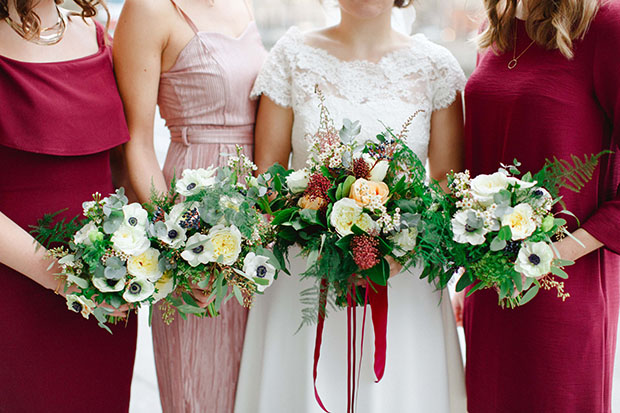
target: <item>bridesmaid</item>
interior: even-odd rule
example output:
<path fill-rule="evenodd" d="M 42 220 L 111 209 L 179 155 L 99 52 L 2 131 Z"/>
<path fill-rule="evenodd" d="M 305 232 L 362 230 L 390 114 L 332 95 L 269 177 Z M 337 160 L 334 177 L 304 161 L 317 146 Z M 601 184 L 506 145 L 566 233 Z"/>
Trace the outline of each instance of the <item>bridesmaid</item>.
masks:
<path fill-rule="evenodd" d="M 617 149 L 620 141 L 620 5 L 617 1 L 601 2 L 594 0 L 503 0 L 485 0 L 489 23 L 480 37 L 481 52 L 477 67 L 466 87 L 466 110 L 467 166 L 473 175 L 495 171 L 500 162 L 509 163 L 515 158 L 522 162 L 522 170 L 539 170 L 547 158 L 569 159 L 571 154 L 581 157 L 607 149 L 615 152 L 603 158 L 592 179 L 579 194 L 568 191 L 562 193 L 567 206 L 580 220 L 581 228 L 571 219 L 569 228 L 585 248 L 569 237 L 555 243 L 562 258 L 576 261 L 575 265 L 566 268 L 570 278 L 565 283 L 570 296 L 564 303 L 551 291 L 541 291 L 532 302 L 513 310 L 498 308 L 496 291 L 480 291 L 465 299 L 464 322 L 467 345 L 466 381 L 469 413 L 499 412 L 594 413 L 611 411 L 610 401 L 620 294 L 620 154 Z"/>
<path fill-rule="evenodd" d="M 213 1 L 165 0 L 127 0 L 116 31 L 115 48 L 116 73 L 132 138 L 126 148 L 130 178 L 141 201 L 148 200 L 152 184 L 158 192 L 164 191 L 174 174 L 179 176 L 184 169 L 225 164 L 227 159 L 221 154 L 235 152 L 235 144 L 241 145 L 246 155 L 251 156 L 253 151 L 253 130 L 257 103 L 249 99 L 251 87 L 266 54 L 249 6 L 244 0 Z M 179 318 L 167 327 L 161 320 L 161 311 L 157 310 L 153 316 L 153 340 L 163 412 L 232 412 L 248 312 L 232 300 L 222 307 L 222 315 L 214 320 L 191 317 L 185 322 Z M 158 165 L 153 146 L 153 124 L 156 104 L 170 131 L 171 143 L 162 173 Z M 194 297 L 205 306 L 206 295 L 196 287 Z"/>
<path fill-rule="evenodd" d="M 82 212 L 82 204 L 96 191 L 106 194 L 112 192 L 109 150 L 127 141 L 129 137 L 113 73 L 111 51 L 105 40 L 105 30 L 93 20 L 99 0 L 82 0 L 80 14 L 70 16 L 52 0 L 0 0 L 0 100 L 3 104 L 0 119 L 0 164 L 4 173 L 0 183 L 0 334 L 0 412 L 66 412 L 69 406 L 81 406 L 91 412 L 128 412 L 136 339 L 136 319 L 112 327 L 113 335 L 98 327 L 94 320 L 85 320 L 78 314 L 68 311 L 64 299 L 64 282 L 56 278 L 59 268 L 46 258 L 44 248 L 35 249 L 35 241 L 27 231 L 44 213 L 67 209 L 59 218 L 72 217 Z M 115 312 L 116 316 L 124 316 L 126 312 Z"/>

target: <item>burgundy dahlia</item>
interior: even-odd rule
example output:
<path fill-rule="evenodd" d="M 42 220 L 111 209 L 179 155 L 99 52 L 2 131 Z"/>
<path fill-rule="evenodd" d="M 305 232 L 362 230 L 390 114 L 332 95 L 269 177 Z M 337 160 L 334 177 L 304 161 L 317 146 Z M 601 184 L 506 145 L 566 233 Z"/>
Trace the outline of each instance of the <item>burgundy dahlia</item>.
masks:
<path fill-rule="evenodd" d="M 351 248 L 354 261 L 362 271 L 372 268 L 380 262 L 380 253 L 378 249 L 379 242 L 376 238 L 366 235 L 355 235 L 351 241 Z"/>

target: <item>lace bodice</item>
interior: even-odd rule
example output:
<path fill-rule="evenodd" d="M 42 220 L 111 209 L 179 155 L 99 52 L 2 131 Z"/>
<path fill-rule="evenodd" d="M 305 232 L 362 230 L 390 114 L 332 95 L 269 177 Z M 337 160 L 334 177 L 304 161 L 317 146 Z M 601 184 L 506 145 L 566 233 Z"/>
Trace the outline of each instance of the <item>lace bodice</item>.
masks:
<path fill-rule="evenodd" d="M 252 93 L 253 97 L 264 94 L 279 105 L 293 108 L 294 120 L 292 134 L 292 167 L 296 169 L 304 167 L 307 156 L 306 135 L 316 132 L 319 122 L 319 100 L 314 88 L 317 84 L 326 97 L 325 101 L 337 128 L 341 127 L 343 118 L 360 121 L 363 130 L 358 139 L 366 140 L 385 130 L 383 124 L 399 131 L 406 119 L 419 110 L 423 110 L 410 126 L 407 142 L 424 163 L 426 161 L 430 134 L 430 119 L 433 111 L 449 106 L 455 99 L 457 91 L 461 91 L 465 84 L 465 75 L 456 60 L 447 49 L 433 43 L 420 34 L 411 37 L 411 46 L 391 52 L 375 63 L 367 61 L 342 61 L 324 50 L 305 44 L 303 33 L 294 26 L 278 41 L 271 51 L 257 78 Z"/>

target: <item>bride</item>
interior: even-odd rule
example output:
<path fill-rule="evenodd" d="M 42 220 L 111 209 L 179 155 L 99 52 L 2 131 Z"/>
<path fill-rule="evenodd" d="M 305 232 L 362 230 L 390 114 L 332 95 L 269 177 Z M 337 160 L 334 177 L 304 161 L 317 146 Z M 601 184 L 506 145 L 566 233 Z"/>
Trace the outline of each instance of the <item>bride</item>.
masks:
<path fill-rule="evenodd" d="M 423 162 L 428 161 L 431 177 L 441 181 L 449 170 L 462 168 L 462 110 L 460 94 L 466 79 L 454 57 L 445 49 L 427 40 L 423 35 L 406 36 L 391 28 L 392 7 L 407 7 L 410 2 L 403 0 L 339 0 L 341 20 L 337 25 L 305 34 L 293 26 L 274 47 L 254 84 L 253 96 L 261 96 L 256 126 L 255 160 L 261 172 L 276 162 L 296 169 L 305 167 L 307 155 L 306 135 L 315 133 L 319 124 L 319 99 L 315 92 L 315 84 L 323 91 L 327 108 L 337 123 L 346 118 L 360 121 L 362 127 L 361 140 L 373 137 L 384 130 L 382 123 L 397 130 L 415 111 L 422 110 L 410 127 L 407 142 Z M 462 364 L 449 299 L 419 277 L 419 271 L 415 269 L 395 276 L 390 280 L 386 371 L 382 381 L 374 384 L 372 327 L 367 326 L 362 370 L 358 393 L 358 412 L 465 412 L 465 395 Z M 314 395 L 312 372 L 315 328 L 305 327 L 295 334 L 301 320 L 300 292 L 312 286 L 313 280 L 300 280 L 298 274 L 305 270 L 304 259 L 293 250 L 290 255 L 293 276 L 282 275 L 255 305 L 249 316 L 237 394 L 236 412 L 321 412 Z M 318 392 L 328 410 L 342 412 L 346 403 L 347 340 L 345 311 L 332 311 L 326 321 L 317 382 Z M 358 308 L 358 323 L 364 309 Z"/>

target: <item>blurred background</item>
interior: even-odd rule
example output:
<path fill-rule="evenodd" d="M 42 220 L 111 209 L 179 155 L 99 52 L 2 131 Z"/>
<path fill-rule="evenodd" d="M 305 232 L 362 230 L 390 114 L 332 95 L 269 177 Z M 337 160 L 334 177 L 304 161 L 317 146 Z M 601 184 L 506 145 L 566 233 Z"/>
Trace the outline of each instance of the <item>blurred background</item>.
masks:
<path fill-rule="evenodd" d="M 474 70 L 476 51 L 473 40 L 483 16 L 482 0 L 414 0 L 414 7 L 396 11 L 393 16 L 393 25 L 399 30 L 408 34 L 423 33 L 431 40 L 446 47 L 453 53 L 468 76 Z M 270 49 L 289 27 L 294 25 L 303 30 L 309 30 L 338 22 L 337 0 L 258 0 L 253 0 L 256 20 L 266 48 Z M 154 364 L 150 330 L 147 323 L 148 311 L 144 310 L 139 315 L 140 323 L 138 347 L 132 390 L 130 413 L 156 413 L 161 411 Z M 155 123 L 155 142 L 159 162 L 163 165 L 169 141 L 169 135 L 162 120 L 157 116 Z M 123 0 L 107 0 L 111 18 L 109 31 L 113 32 L 122 8 Z M 614 397 L 613 404 L 614 410 L 620 410 L 620 397 Z M 65 4 L 69 9 L 74 6 Z M 106 19 L 102 13 L 101 18 Z"/>

